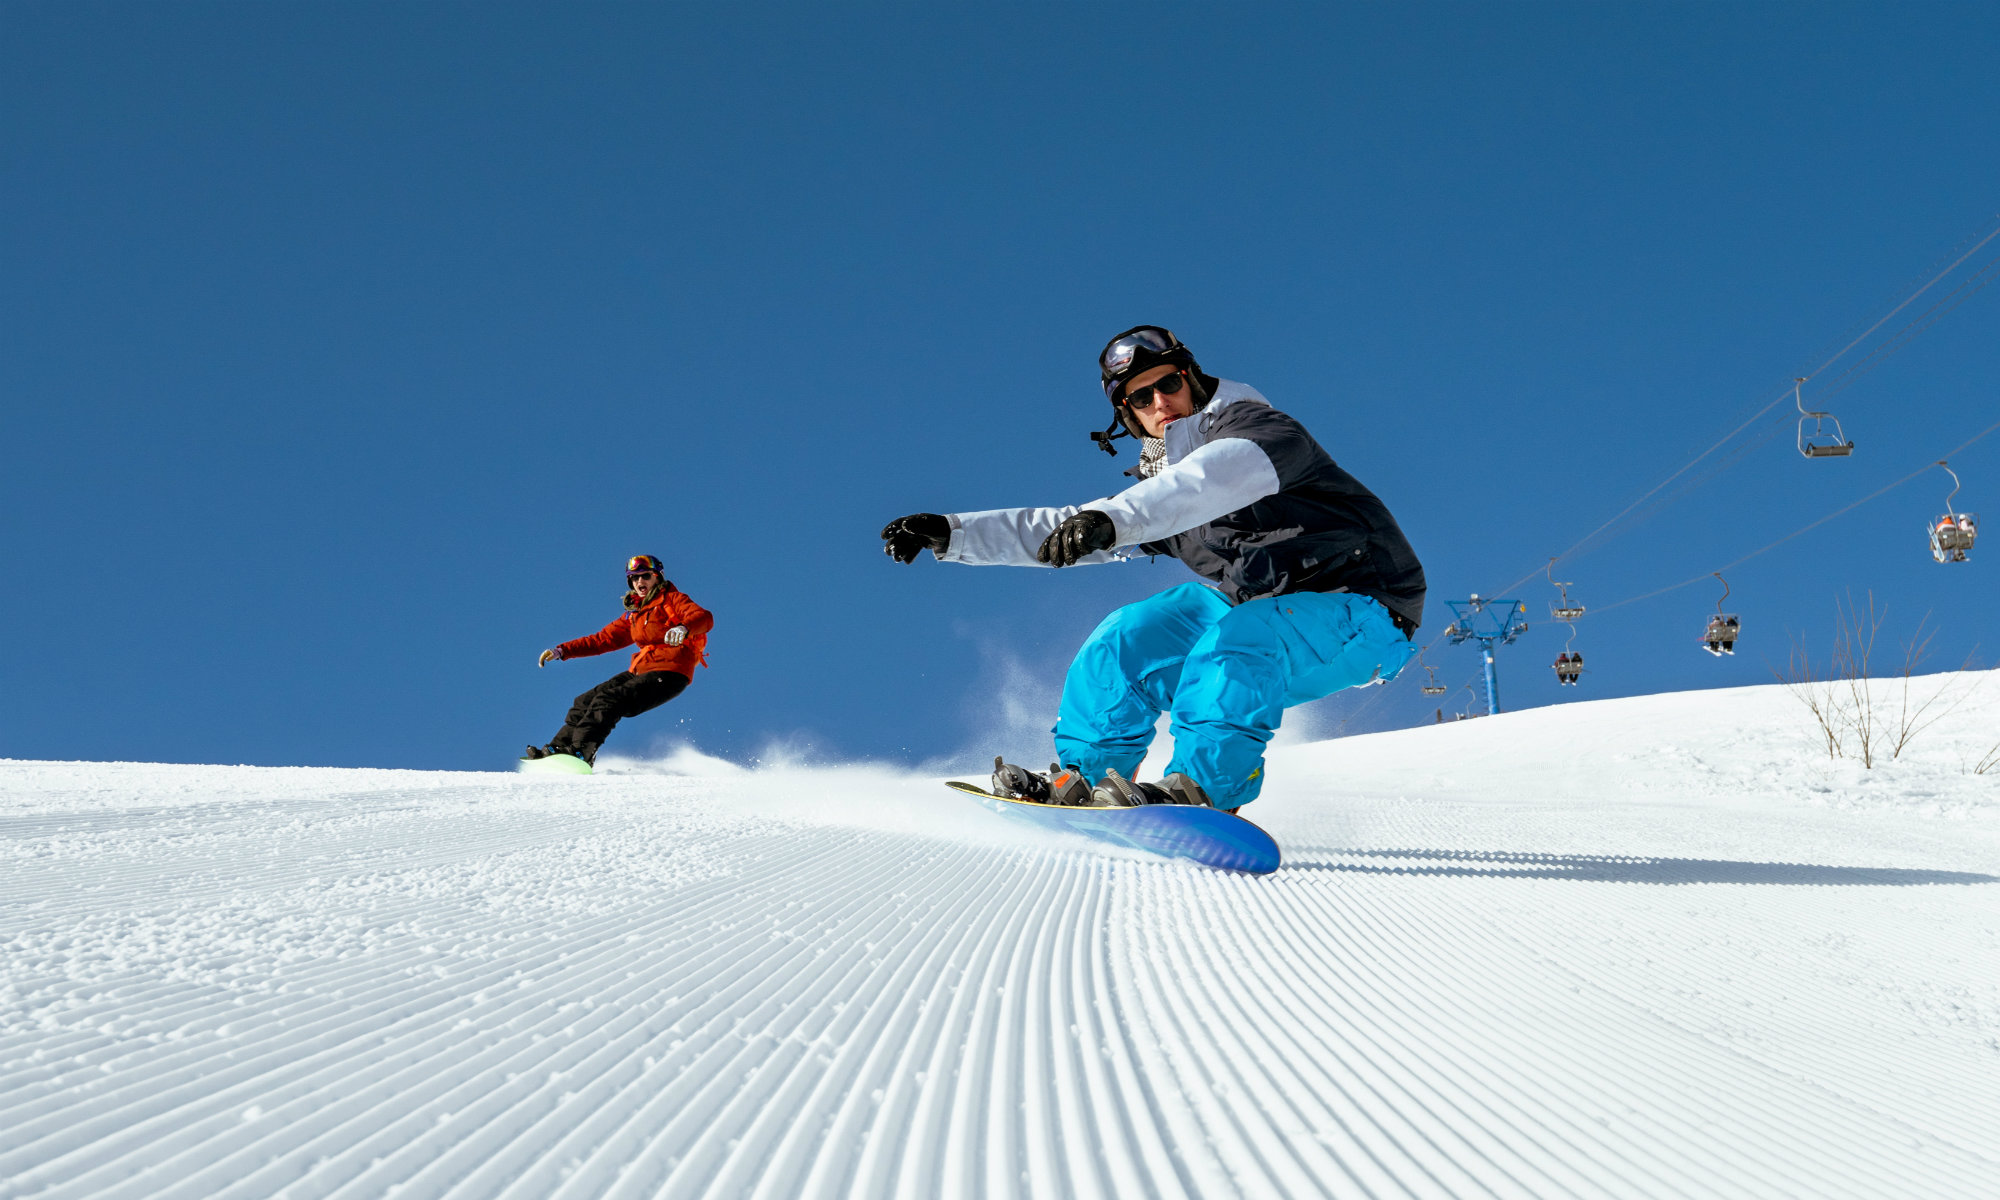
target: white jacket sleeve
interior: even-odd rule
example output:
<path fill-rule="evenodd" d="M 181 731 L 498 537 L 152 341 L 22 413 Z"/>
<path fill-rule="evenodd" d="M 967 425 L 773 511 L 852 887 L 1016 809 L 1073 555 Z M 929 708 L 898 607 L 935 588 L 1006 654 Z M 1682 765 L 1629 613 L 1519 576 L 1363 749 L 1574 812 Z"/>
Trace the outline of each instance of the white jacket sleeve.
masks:
<path fill-rule="evenodd" d="M 1109 500 L 1057 508 L 1018 508 L 954 514 L 946 516 L 953 530 L 947 551 L 937 556 L 942 561 L 974 565 L 1048 566 L 1035 558 L 1040 545 L 1062 522 L 1083 508 L 1101 509 Z M 1077 561 L 1079 565 L 1109 562 L 1127 557 L 1114 550 L 1094 552 Z"/>
<path fill-rule="evenodd" d="M 1279 475 L 1263 449 L 1247 439 L 1230 437 L 1201 446 L 1174 465 L 1110 498 L 1059 508 L 1017 508 L 947 515 L 953 532 L 950 545 L 940 560 L 971 565 L 1045 566 L 1035 556 L 1043 541 L 1065 520 L 1085 507 L 1110 516 L 1116 536 L 1115 549 L 1095 552 L 1078 561 L 1084 565 L 1128 558 L 1127 548 L 1162 539 L 1209 522 L 1281 490 Z"/>
<path fill-rule="evenodd" d="M 1177 462 L 1109 499 L 1086 505 L 1111 517 L 1119 546 L 1131 546 L 1160 540 L 1210 522 L 1281 490 L 1279 474 L 1263 447 L 1243 437 L 1224 437 L 1199 447 Z"/>

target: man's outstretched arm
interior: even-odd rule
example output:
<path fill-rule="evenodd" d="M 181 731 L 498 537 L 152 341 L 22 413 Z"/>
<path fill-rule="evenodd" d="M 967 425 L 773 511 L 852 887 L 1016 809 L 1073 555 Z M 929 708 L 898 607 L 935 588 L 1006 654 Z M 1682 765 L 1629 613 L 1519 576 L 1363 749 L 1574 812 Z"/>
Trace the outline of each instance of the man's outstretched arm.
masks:
<path fill-rule="evenodd" d="M 1020 508 L 956 514 L 913 514 L 891 521 L 881 532 L 885 554 L 900 563 L 912 563 L 926 547 L 940 560 L 976 565 L 1053 566 L 1113 561 L 1122 556 L 1109 551 L 1109 519 L 1086 509 L 1085 523 L 1075 522 L 1080 506 L 1059 508 Z M 1054 537 L 1069 522 L 1067 538 Z"/>
<path fill-rule="evenodd" d="M 1084 509 L 1101 510 L 1105 500 L 1083 505 L 1073 505 L 1056 508 L 1016 508 L 947 515 L 951 533 L 947 551 L 938 554 L 939 560 L 973 565 L 1007 565 L 1037 567 L 1061 565 L 1039 556 L 1042 548 L 1064 523 Z M 1116 547 L 1133 543 L 1114 540 L 1114 545 L 1070 560 L 1077 564 L 1092 564 L 1116 561 L 1123 557 Z"/>
<path fill-rule="evenodd" d="M 979 565 L 1039 566 L 1101 563 L 1127 557 L 1122 551 L 1193 529 L 1278 492 L 1283 484 L 1265 448 L 1247 438 L 1225 437 L 1197 449 L 1180 462 L 1112 497 L 1063 508 L 1019 508 L 947 515 L 950 534 L 946 550 L 936 553 L 940 560 Z M 1080 545 L 1105 547 L 1071 558 L 1059 551 L 1077 549 L 1078 537 L 1096 532 L 1070 523 L 1081 511 L 1102 514 L 1112 525 L 1108 541 L 1101 533 Z M 1059 528 L 1066 536 L 1050 544 Z"/>
<path fill-rule="evenodd" d="M 1244 437 L 1223 437 L 1198 448 L 1181 460 L 1109 499 L 1085 506 L 1105 513 L 1113 521 L 1118 545 L 1135 545 L 1159 541 L 1206 524 L 1278 492 L 1283 484 L 1266 448 Z"/>

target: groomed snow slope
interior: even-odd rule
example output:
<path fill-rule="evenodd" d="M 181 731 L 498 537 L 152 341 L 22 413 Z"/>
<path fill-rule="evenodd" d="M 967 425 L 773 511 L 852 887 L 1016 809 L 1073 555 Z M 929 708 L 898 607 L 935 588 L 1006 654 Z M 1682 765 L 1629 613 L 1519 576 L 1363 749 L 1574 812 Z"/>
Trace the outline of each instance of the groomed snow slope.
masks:
<path fill-rule="evenodd" d="M 574 781 L 487 774 L 22 762 L 0 763 L 0 1197 L 1082 1196 L 2000 1196 L 2000 774 L 1966 770 L 2000 734 L 2000 678 L 1965 677 L 1980 693 L 1901 760 L 1865 772 L 1816 753 L 1805 711 L 1776 687 L 1599 702 L 1277 751 L 1266 797 L 1249 810 L 1284 846 L 1287 867 L 1260 879 L 1033 839 L 924 779 L 867 768 L 747 772 L 690 758 Z"/>

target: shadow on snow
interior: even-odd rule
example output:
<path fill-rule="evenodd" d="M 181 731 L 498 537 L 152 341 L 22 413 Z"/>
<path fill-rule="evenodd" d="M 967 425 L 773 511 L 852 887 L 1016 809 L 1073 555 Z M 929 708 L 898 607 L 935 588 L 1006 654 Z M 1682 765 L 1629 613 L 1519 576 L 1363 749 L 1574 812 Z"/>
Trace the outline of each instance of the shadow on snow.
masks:
<path fill-rule="evenodd" d="M 1557 879 L 1590 882 L 1665 884 L 1731 883 L 1738 884 L 1826 886 L 1901 886 L 1997 883 L 2000 877 L 1971 872 L 1637 856 L 1544 854 L 1498 851 L 1440 850 L 1321 850 L 1322 857 L 1286 857 L 1286 868 L 1359 873 Z"/>

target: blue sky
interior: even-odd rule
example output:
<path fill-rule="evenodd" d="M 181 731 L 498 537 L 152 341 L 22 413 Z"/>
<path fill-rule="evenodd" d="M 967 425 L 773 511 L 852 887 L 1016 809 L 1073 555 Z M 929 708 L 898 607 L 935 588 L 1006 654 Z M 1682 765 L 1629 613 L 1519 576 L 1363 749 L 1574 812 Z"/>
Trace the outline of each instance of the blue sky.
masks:
<path fill-rule="evenodd" d="M 1042 704 L 1077 644 L 1108 609 L 1190 577 L 1173 561 L 1054 572 L 889 564 L 875 533 L 897 514 L 1083 501 L 1116 489 L 1121 468 L 1086 440 L 1106 419 L 1092 358 L 1107 335 L 1143 320 L 1171 325 L 1214 373 L 1255 384 L 1388 502 L 1426 563 L 1432 590 L 1426 642 L 1449 621 L 1442 601 L 1536 574 L 1518 593 L 1538 620 L 1554 596 L 1538 569 L 1764 406 L 1993 228 L 2000 215 L 2000 12 L 1989 5 L 935 6 L 10 5 L 0 22 L 0 405 L 7 437 L 0 756 L 441 767 L 503 766 L 624 656 L 533 668 L 536 652 L 615 617 L 624 557 L 647 551 L 719 618 L 708 669 L 679 701 L 620 730 L 611 747 L 643 752 L 677 738 L 743 760 L 781 743 L 821 760 L 1036 752 L 1005 726 L 1006 699 Z M 2000 288 L 1975 294 L 1826 400 L 1860 448 L 1850 460 L 1804 462 L 1779 411 L 1557 570 L 1584 604 L 1603 607 L 1715 569 L 1910 473 L 2000 419 Z M 1540 624 L 1501 658 L 1507 706 L 1768 681 L 1793 635 L 1828 636 L 1837 595 L 1887 603 L 1884 644 L 1930 615 L 1935 666 L 2000 658 L 1990 553 L 1941 569 L 1922 544 L 1950 482 L 1936 471 L 1729 572 L 1746 633 L 1736 658 L 1713 660 L 1694 643 L 1720 589 L 1698 585 L 1584 618 L 1585 683 L 1559 690 L 1549 667 L 1568 630 Z M 1299 711 L 1309 733 L 1392 727 L 1432 717 L 1414 671 L 1397 684 Z M 2000 514 L 2000 433 L 1959 453 L 1960 508 Z M 1454 689 L 1478 676 L 1475 652 L 1441 647 L 1426 656 Z M 1887 337 L 2000 250 L 1997 241 L 1876 336 Z"/>

